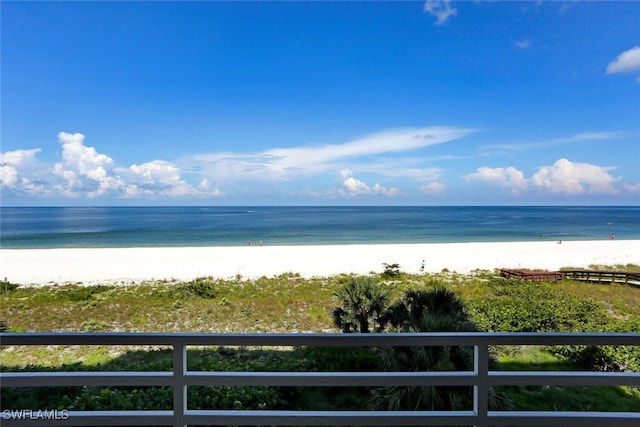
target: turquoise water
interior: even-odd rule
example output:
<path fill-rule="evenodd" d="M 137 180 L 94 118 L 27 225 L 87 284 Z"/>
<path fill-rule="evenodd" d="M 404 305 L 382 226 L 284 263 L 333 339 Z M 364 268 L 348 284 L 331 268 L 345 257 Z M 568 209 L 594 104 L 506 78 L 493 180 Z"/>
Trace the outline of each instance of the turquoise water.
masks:
<path fill-rule="evenodd" d="M 510 241 L 526 241 L 542 239 L 587 240 L 607 239 L 612 234 L 618 239 L 640 239 L 640 207 L 527 207 L 86 207 L 0 207 L 0 248 L 116 247 L 205 246 L 232 246 L 245 245 L 251 240 L 255 245 L 261 240 L 267 245 L 345 244 Z"/>

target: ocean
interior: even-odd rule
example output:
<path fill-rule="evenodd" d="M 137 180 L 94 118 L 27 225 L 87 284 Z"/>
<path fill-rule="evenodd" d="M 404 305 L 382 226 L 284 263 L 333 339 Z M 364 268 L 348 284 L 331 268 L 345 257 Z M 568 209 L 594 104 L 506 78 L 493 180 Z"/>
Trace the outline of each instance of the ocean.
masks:
<path fill-rule="evenodd" d="M 278 245 L 374 244 L 393 243 L 488 242 L 495 241 L 529 241 L 542 239 L 567 240 L 640 239 L 640 206 L 614 207 L 560 207 L 556 206 L 526 207 L 468 207 L 462 206 L 428 207 L 201 207 L 0 207 L 0 248 L 26 249 L 33 248 L 168 247 L 193 246 L 235 246 L 251 244 Z"/>

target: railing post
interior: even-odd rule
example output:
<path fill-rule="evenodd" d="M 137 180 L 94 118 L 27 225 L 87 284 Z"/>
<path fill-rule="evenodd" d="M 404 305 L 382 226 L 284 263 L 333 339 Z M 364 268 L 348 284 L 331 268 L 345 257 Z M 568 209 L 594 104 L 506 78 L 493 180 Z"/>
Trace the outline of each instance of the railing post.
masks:
<path fill-rule="evenodd" d="M 474 363 L 476 379 L 476 384 L 474 387 L 474 410 L 477 420 L 475 427 L 488 427 L 488 405 L 489 383 L 488 370 L 489 372 L 489 352 L 488 345 L 483 343 L 474 345 Z"/>
<path fill-rule="evenodd" d="M 185 379 L 187 358 L 187 347 L 183 344 L 173 344 L 173 402 L 174 424 L 175 427 L 186 427 L 185 418 L 187 407 L 187 387 L 185 383 Z"/>

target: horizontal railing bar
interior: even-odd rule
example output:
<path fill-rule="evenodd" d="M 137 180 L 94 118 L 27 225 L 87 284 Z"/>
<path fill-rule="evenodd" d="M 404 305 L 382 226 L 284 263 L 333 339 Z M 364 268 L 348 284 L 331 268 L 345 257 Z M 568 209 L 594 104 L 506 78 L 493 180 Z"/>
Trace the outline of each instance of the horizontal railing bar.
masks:
<path fill-rule="evenodd" d="M 399 411 L 395 412 L 383 411 L 249 411 L 227 410 L 192 410 L 185 413 L 184 421 L 189 424 L 202 425 L 281 425 L 293 426 L 297 425 L 322 426 L 357 425 L 386 426 L 473 425 L 476 415 L 471 411 L 457 411 L 453 412 L 439 411 L 428 412 L 416 411 Z M 97 411 L 93 412 L 77 411 L 68 411 L 68 419 L 46 420 L 46 426 L 97 426 L 106 425 L 115 426 L 172 425 L 173 411 Z M 2 425 L 6 427 L 21 426 L 43 426 L 43 419 L 28 419 L 22 420 L 4 419 Z"/>
<path fill-rule="evenodd" d="M 173 373 L 165 371 L 159 372 L 110 372 L 4 372 L 0 374 L 2 381 L 2 387 L 34 387 L 57 386 L 167 386 L 173 385 Z"/>
<path fill-rule="evenodd" d="M 432 385 L 469 386 L 474 384 L 476 376 L 473 372 L 340 372 L 200 372 L 196 373 L 192 371 L 185 375 L 185 385 L 201 385 L 218 386 L 222 385 L 245 386 L 336 386 L 417 386 Z"/>
<path fill-rule="evenodd" d="M 185 421 L 190 424 L 224 425 L 233 424 L 258 425 L 270 424 L 289 425 L 331 426 L 356 424 L 396 426 L 440 425 L 471 425 L 477 416 L 471 411 L 457 411 L 453 412 L 441 411 L 399 411 L 395 412 L 377 411 L 250 411 L 189 410 L 185 415 Z M 582 412 L 560 411 L 488 411 L 489 425 L 498 426 L 518 425 L 523 426 L 604 426 L 637 427 L 640 420 L 640 413 L 630 412 Z M 110 425 L 115 426 L 172 425 L 173 411 L 68 411 L 68 419 L 46 420 L 47 426 L 91 426 Z M 6 418 L 2 420 L 2 426 L 43 426 L 43 419 L 29 419 L 19 420 Z"/>
<path fill-rule="evenodd" d="M 17 426 L 21 427 L 34 426 L 85 426 L 167 426 L 174 425 L 174 411 L 69 411 L 67 419 L 45 419 L 29 418 L 20 420 L 0 417 L 3 427 L 12 427 Z"/>
<path fill-rule="evenodd" d="M 134 346 L 157 345 L 215 346 L 219 345 L 234 346 L 336 346 L 347 347 L 370 346 L 410 346 L 423 345 L 427 346 L 494 345 L 640 345 L 640 334 L 634 333 L 485 333 L 465 332 L 453 333 L 444 332 L 440 333 L 392 333 L 350 334 L 327 333 L 245 334 L 228 334 L 222 333 L 212 334 L 156 333 L 0 333 L 0 344 L 4 346 L 9 345 L 125 345 Z"/>
<path fill-rule="evenodd" d="M 574 386 L 640 386 L 640 373 L 636 372 L 601 372 L 563 371 L 489 371 L 489 383 L 492 385 L 551 385 Z"/>
<path fill-rule="evenodd" d="M 186 420 L 189 424 L 224 425 L 268 425 L 297 426 L 301 425 L 316 426 L 344 426 L 349 425 L 386 426 L 418 426 L 439 425 L 443 426 L 460 425 L 472 425 L 477 417 L 473 411 L 457 411 L 453 412 L 432 411 L 299 411 L 241 411 L 191 410 L 186 413 Z"/>
<path fill-rule="evenodd" d="M 489 424 L 493 426 L 538 426 L 585 427 L 638 427 L 640 424 L 640 413 L 636 412 L 588 412 L 566 411 L 488 411 Z"/>
<path fill-rule="evenodd" d="M 188 372 L 184 378 L 184 385 L 223 386 L 348 386 L 381 386 L 402 385 L 407 386 L 432 385 L 470 386 L 475 383 L 475 374 L 470 372 L 308 372 Z M 36 387 L 59 386 L 167 386 L 174 385 L 173 373 L 169 372 L 12 372 L 1 374 L 2 387 Z"/>
<path fill-rule="evenodd" d="M 408 386 L 433 385 L 468 386 L 476 384 L 476 375 L 472 372 L 458 371 L 440 372 L 211 372 L 190 371 L 185 376 L 184 385 L 227 386 L 385 386 L 399 385 Z M 1 374 L 3 387 L 87 386 L 169 386 L 174 384 L 173 372 L 10 372 Z M 541 371 L 489 371 L 489 381 L 490 385 L 552 385 L 575 386 L 640 386 L 640 373 L 634 372 L 563 372 Z"/>

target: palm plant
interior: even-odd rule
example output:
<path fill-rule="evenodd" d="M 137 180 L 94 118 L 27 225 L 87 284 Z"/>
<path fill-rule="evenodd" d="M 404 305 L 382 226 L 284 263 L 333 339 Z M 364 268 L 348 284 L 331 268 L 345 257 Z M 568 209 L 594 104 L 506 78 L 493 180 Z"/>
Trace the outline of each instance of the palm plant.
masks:
<path fill-rule="evenodd" d="M 389 302 L 390 293 L 389 289 L 378 282 L 372 277 L 366 276 L 351 277 L 344 287 L 334 294 L 334 299 L 342 305 L 335 308 L 332 314 L 334 326 L 346 333 L 358 332 L 363 333 L 367 333 L 372 331 L 379 332 L 383 330 L 384 325 L 382 320 L 386 314 Z"/>
<path fill-rule="evenodd" d="M 408 290 L 401 300 L 392 305 L 382 320 L 384 324 L 399 332 L 415 332 L 427 328 L 423 331 L 476 331 L 477 328 L 466 313 L 464 303 L 451 291 L 442 287 L 438 287 L 432 290 Z"/>
<path fill-rule="evenodd" d="M 478 331 L 477 327 L 470 319 L 465 311 L 463 302 L 451 291 L 444 288 L 438 288 L 431 290 L 409 290 L 401 300 L 391 306 L 387 314 L 382 320 L 383 326 L 389 326 L 391 330 L 398 332 L 451 332 Z M 470 387 L 394 386 L 374 389 L 370 407 L 375 410 L 454 410 L 471 405 L 473 395 Z M 385 369 L 392 371 L 473 371 L 474 363 L 473 347 L 467 346 L 414 346 L 412 347 L 394 347 L 380 349 Z M 508 407 L 508 402 L 500 395 L 490 390 L 490 401 L 494 407 Z"/>

